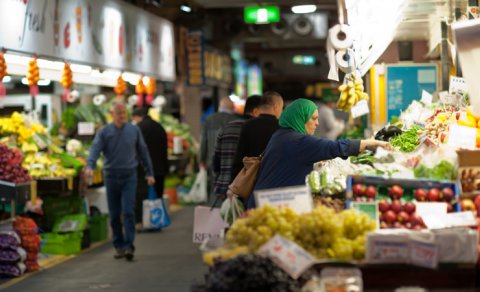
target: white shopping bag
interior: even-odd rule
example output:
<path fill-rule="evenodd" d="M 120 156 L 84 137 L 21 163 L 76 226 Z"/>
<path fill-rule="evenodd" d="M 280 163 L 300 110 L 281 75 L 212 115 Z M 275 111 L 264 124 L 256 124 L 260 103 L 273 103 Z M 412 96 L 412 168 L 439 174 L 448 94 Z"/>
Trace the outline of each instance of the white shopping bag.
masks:
<path fill-rule="evenodd" d="M 194 183 L 188 195 L 189 196 L 184 197 L 184 200 L 189 202 L 192 203 L 198 203 L 207 202 L 208 195 L 207 190 L 207 172 L 205 168 L 201 167 L 198 174 L 197 175 Z"/>
<path fill-rule="evenodd" d="M 157 198 L 153 186 L 150 186 L 149 191 L 148 199 L 143 201 L 142 227 L 145 229 L 158 229 L 163 228 L 169 226 L 171 222 L 169 217 L 164 203 L 162 198 Z"/>
<path fill-rule="evenodd" d="M 219 238 L 223 235 L 223 230 L 228 226 L 222 219 L 220 215 L 220 209 L 216 208 L 213 208 L 202 206 L 195 207 L 194 216 L 193 243 L 201 243 L 207 239 L 214 239 Z"/>

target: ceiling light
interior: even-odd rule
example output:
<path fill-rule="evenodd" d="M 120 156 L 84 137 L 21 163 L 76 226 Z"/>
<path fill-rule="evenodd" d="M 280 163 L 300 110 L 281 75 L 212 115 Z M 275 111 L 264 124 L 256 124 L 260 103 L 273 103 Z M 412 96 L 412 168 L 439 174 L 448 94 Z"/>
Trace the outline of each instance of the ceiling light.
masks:
<path fill-rule="evenodd" d="M 300 14 L 311 13 L 315 12 L 317 8 L 316 5 L 299 5 L 291 7 L 291 11 L 296 14 Z"/>
<path fill-rule="evenodd" d="M 70 66 L 71 70 L 75 73 L 79 73 L 88 74 L 92 72 L 92 67 L 84 65 L 75 64 L 71 64 Z"/>
<path fill-rule="evenodd" d="M 4 76 L 3 81 L 3 83 L 8 83 L 12 81 L 12 77 L 10 76 Z"/>
<path fill-rule="evenodd" d="M 191 6 L 188 4 L 184 4 L 180 5 L 180 10 L 187 13 L 190 13 L 192 10 Z"/>

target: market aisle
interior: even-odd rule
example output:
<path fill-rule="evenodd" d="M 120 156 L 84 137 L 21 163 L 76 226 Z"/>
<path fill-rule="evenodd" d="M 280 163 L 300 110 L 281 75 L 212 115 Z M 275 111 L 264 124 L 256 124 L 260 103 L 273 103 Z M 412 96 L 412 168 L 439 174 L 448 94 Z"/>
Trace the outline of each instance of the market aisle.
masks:
<path fill-rule="evenodd" d="M 137 234 L 136 245 L 137 249 L 134 262 L 113 259 L 113 249 L 110 243 L 105 244 L 97 248 L 80 255 L 71 260 L 35 274 L 2 291 L 122 291 L 189 291 L 190 287 L 194 280 L 201 280 L 206 269 L 201 260 L 201 254 L 196 246 L 192 242 L 193 207 L 185 207 L 172 214 L 172 225 L 162 232 L 154 233 L 143 233 Z"/>

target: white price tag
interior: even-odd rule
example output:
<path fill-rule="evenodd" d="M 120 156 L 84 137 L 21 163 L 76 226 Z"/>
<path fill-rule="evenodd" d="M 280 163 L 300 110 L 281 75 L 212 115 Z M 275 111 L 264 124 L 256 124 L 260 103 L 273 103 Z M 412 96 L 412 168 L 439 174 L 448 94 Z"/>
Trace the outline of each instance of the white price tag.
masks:
<path fill-rule="evenodd" d="M 423 220 L 426 226 L 430 229 L 440 229 L 446 227 L 445 223 L 442 219 L 447 215 L 447 204 L 439 202 L 437 203 L 424 203 L 416 202 L 416 212 Z"/>
<path fill-rule="evenodd" d="M 79 122 L 78 125 L 78 135 L 94 135 L 95 133 L 95 127 L 94 123 L 88 122 Z"/>
<path fill-rule="evenodd" d="M 477 222 L 473 212 L 471 211 L 466 211 L 462 212 L 448 213 L 443 220 L 447 226 L 448 227 L 464 227 L 477 226 Z"/>
<path fill-rule="evenodd" d="M 306 186 L 300 186 L 296 187 L 292 187 L 271 189 L 259 190 L 254 192 L 257 207 L 261 207 L 265 205 L 269 205 L 277 207 L 288 207 L 297 213 L 302 213 L 311 212 L 313 208 L 313 200 L 311 195 Z"/>
<path fill-rule="evenodd" d="M 415 240 L 411 240 L 409 244 L 410 250 L 410 262 L 415 265 L 423 267 L 432 268 L 436 268 L 438 265 L 438 248 L 436 244 L 432 242 L 427 242 Z"/>
<path fill-rule="evenodd" d="M 449 130 L 448 145 L 455 147 L 467 149 L 476 149 L 476 143 L 477 129 L 472 127 L 468 127 L 456 125 L 451 125 Z"/>
<path fill-rule="evenodd" d="M 41 150 L 45 149 L 47 146 L 47 145 L 43 139 L 37 134 L 33 135 L 32 137 L 35 143 L 38 147 Z"/>
<path fill-rule="evenodd" d="M 287 273 L 294 279 L 296 279 L 306 270 L 313 265 L 316 261 L 314 257 L 298 245 L 295 243 L 279 235 L 276 235 L 272 238 L 258 250 L 257 254 L 261 256 L 270 258 L 270 259 Z"/>
<path fill-rule="evenodd" d="M 469 91 L 468 90 L 467 84 L 464 78 L 452 76 L 450 76 L 449 93 L 449 94 L 454 95 L 458 94 L 461 95 L 462 95 Z"/>
<path fill-rule="evenodd" d="M 369 113 L 369 109 L 368 104 L 366 100 L 361 100 L 354 106 L 351 109 L 352 118 L 356 118 L 367 114 Z"/>
<path fill-rule="evenodd" d="M 433 96 L 431 94 L 424 90 L 422 90 L 422 93 L 421 102 L 428 106 L 430 106 L 432 104 Z"/>

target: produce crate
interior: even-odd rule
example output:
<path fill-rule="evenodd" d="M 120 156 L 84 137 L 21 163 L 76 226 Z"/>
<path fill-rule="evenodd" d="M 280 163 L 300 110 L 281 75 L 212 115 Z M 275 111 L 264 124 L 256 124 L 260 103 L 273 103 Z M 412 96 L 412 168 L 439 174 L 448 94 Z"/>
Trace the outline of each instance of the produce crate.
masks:
<path fill-rule="evenodd" d="M 54 196 L 42 196 L 43 201 L 43 205 L 44 215 L 39 220 L 39 225 L 43 230 L 47 231 L 51 231 L 55 222 L 64 216 L 70 214 L 75 214 L 82 213 L 84 209 L 83 200 L 80 196 L 66 196 L 62 197 Z"/>
<path fill-rule="evenodd" d="M 85 214 L 71 214 L 64 216 L 55 222 L 53 229 L 53 232 L 79 232 L 84 230 L 87 226 L 87 215 Z"/>
<path fill-rule="evenodd" d="M 106 240 L 108 236 L 108 215 L 104 214 L 100 214 L 102 215 L 97 215 L 89 218 L 90 232 L 90 238 L 91 242 L 96 242 Z"/>
<path fill-rule="evenodd" d="M 476 194 L 480 194 L 480 150 L 460 150 L 457 151 L 459 167 L 458 168 L 458 178 L 460 182 L 461 192 L 462 197 L 468 197 L 466 198 L 474 197 Z"/>
<path fill-rule="evenodd" d="M 10 182 L 0 181 L 0 200 L 9 201 L 13 200 L 19 204 L 23 204 L 27 202 L 30 198 L 31 188 L 31 182 L 25 183 L 17 184 Z"/>
<path fill-rule="evenodd" d="M 83 234 L 82 232 L 74 232 L 72 233 L 61 234 L 55 233 L 45 233 L 41 235 L 42 241 L 41 252 L 45 254 L 51 254 L 68 255 L 78 253 L 81 251 L 81 246 Z"/>

